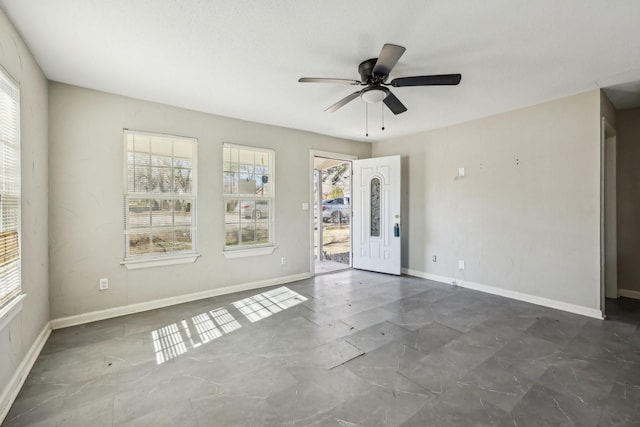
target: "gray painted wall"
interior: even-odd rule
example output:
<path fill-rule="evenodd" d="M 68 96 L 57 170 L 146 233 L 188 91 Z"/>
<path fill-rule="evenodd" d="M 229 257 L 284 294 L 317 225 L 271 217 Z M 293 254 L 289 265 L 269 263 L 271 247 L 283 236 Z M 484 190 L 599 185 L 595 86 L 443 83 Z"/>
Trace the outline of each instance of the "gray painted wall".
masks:
<path fill-rule="evenodd" d="M 638 261 L 640 257 L 640 123 L 640 108 L 623 110 L 617 112 L 617 180 L 618 258 L 618 283 L 619 289 L 623 289 L 640 292 L 640 266 Z"/>
<path fill-rule="evenodd" d="M 356 155 L 361 158 L 370 157 L 370 144 L 216 116 L 50 82 L 49 100 L 50 168 L 50 206 L 51 318 L 57 318 L 268 279 L 310 272 L 309 212 L 301 210 L 301 204 L 309 201 L 310 182 L 309 151 L 313 149 Z M 123 128 L 195 137 L 199 140 L 198 203 L 198 251 L 202 256 L 192 264 L 129 271 L 120 264 L 124 256 L 123 221 Z M 224 236 L 222 186 L 222 142 L 268 147 L 276 150 L 276 192 L 275 241 L 278 248 L 273 254 L 239 259 L 226 259 L 222 253 Z M 98 280 L 103 277 L 109 278 L 110 290 L 98 292 Z M 287 264 L 282 266 L 279 259 L 287 256 Z"/>
<path fill-rule="evenodd" d="M 599 243 L 600 179 L 600 91 L 590 92 L 455 126 L 376 143 L 373 148 L 373 156 L 401 154 L 403 161 L 403 266 L 416 271 L 550 299 L 592 309 L 599 309 L 600 291 Z M 466 260 L 466 270 L 457 270 L 457 260 Z M 456 178 L 459 167 L 465 167 L 465 178 Z M 432 255 L 437 255 L 437 262 L 432 262 Z"/>
<path fill-rule="evenodd" d="M 47 81 L 42 72 L 19 35 L 4 13 L 0 9 L 0 64 L 20 84 L 21 110 L 21 174 L 22 196 L 22 288 L 27 297 L 24 301 L 23 309 L 4 330 L 0 330 L 0 395 L 3 391 L 37 337 L 49 320 L 48 261 L 47 243 L 48 227 L 48 214 L 47 197 L 48 193 L 47 100 Z"/>

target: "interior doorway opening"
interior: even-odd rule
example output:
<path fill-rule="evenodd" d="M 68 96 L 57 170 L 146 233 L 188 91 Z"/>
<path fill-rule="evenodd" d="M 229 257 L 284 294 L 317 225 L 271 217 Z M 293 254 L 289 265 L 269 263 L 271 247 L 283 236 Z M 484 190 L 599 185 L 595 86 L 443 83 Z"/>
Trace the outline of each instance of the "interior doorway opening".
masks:
<path fill-rule="evenodd" d="M 314 272 L 318 274 L 342 270 L 352 267 L 351 224 L 352 220 L 351 201 L 351 180 L 352 166 L 349 160 L 318 156 L 313 156 L 313 174 L 314 188 L 313 192 L 314 208 L 314 250 L 313 255 L 315 267 Z"/>
<path fill-rule="evenodd" d="M 601 126 L 601 244 L 601 310 L 605 316 L 605 298 L 615 299 L 619 297 L 618 288 L 617 253 L 617 152 L 616 130 L 603 116 Z"/>

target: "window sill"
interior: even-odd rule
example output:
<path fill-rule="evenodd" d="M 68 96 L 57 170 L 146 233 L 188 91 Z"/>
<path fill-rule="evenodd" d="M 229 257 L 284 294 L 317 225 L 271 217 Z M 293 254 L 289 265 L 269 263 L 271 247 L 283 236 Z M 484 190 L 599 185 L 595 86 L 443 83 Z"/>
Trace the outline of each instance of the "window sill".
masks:
<path fill-rule="evenodd" d="M 266 246 L 268 247 L 263 247 L 247 249 L 242 249 L 225 251 L 223 252 L 224 256 L 228 259 L 232 259 L 249 257 L 256 256 L 267 255 L 273 253 L 277 246 Z"/>
<path fill-rule="evenodd" d="M 130 270 L 137 269 L 159 267 L 182 264 L 194 263 L 200 255 L 196 253 L 189 253 L 180 255 L 149 258 L 137 259 L 130 259 L 120 263 Z"/>
<path fill-rule="evenodd" d="M 5 306 L 0 310 L 0 331 L 2 331 L 11 321 L 17 314 L 21 312 L 23 304 L 24 298 L 25 300 L 28 294 L 21 294 L 12 300 Z"/>

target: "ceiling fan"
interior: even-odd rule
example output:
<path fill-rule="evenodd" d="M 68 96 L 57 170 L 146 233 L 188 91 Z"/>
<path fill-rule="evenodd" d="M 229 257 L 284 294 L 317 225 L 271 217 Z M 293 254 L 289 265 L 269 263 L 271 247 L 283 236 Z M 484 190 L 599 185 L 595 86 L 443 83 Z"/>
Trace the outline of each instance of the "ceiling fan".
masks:
<path fill-rule="evenodd" d="M 405 51 L 404 47 L 392 44 L 384 44 L 378 58 L 372 58 L 364 61 L 357 67 L 362 80 L 355 80 L 335 78 L 311 78 L 307 77 L 299 78 L 299 82 L 346 84 L 356 86 L 367 86 L 347 96 L 325 110 L 327 112 L 334 112 L 358 97 L 371 104 L 382 102 L 396 115 L 408 110 L 402 103 L 387 87 L 427 86 L 440 85 L 458 85 L 461 80 L 461 74 L 429 75 L 396 78 L 387 83 L 387 80 L 391 71 Z"/>

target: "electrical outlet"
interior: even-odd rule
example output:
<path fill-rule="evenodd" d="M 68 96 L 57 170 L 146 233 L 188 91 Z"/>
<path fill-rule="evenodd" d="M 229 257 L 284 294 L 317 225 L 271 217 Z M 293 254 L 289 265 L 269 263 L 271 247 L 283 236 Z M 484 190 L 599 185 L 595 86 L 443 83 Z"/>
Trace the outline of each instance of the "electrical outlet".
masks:
<path fill-rule="evenodd" d="M 285 265 L 287 262 L 287 261 L 286 257 L 281 257 L 281 265 Z"/>
<path fill-rule="evenodd" d="M 437 256 L 435 255 L 433 255 L 432 260 L 433 262 L 437 262 Z"/>
<path fill-rule="evenodd" d="M 101 278 L 99 281 L 99 290 L 107 290 L 109 286 L 108 282 L 108 278 Z"/>
<path fill-rule="evenodd" d="M 460 270 L 464 270 L 465 268 L 465 261 L 463 260 L 459 260 L 458 263 L 458 269 Z"/>

